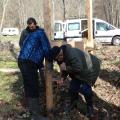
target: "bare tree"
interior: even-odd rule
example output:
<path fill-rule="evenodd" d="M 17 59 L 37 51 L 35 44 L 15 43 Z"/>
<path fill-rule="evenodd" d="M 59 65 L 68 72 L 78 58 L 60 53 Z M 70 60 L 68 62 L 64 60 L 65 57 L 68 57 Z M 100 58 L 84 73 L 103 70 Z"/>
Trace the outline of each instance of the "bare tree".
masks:
<path fill-rule="evenodd" d="M 38 22 L 42 27 L 44 22 L 43 17 L 43 0 L 0 0 L 0 30 L 1 30 L 3 26 L 7 26 L 17 27 L 21 29 L 23 29 L 26 25 L 26 19 L 29 17 L 35 17 Z M 85 4 L 87 0 L 52 0 L 54 5 L 53 11 L 54 17 L 55 20 L 59 19 L 62 20 L 72 18 L 78 18 L 85 17 L 86 15 L 86 9 Z M 93 12 L 94 17 L 96 17 L 105 20 L 109 22 L 117 27 L 120 27 L 120 0 L 93 0 L 93 4 L 94 8 L 93 7 L 94 14 Z M 8 4 L 8 1 L 10 1 L 8 6 L 7 4 Z"/>
<path fill-rule="evenodd" d="M 78 0 L 79 4 L 78 8 L 79 6 L 79 18 L 84 17 L 82 18 L 86 17 L 86 0 Z"/>
<path fill-rule="evenodd" d="M 65 0 L 61 0 L 63 1 L 63 20 L 67 19 L 66 18 L 66 13 L 65 4 Z"/>
<path fill-rule="evenodd" d="M 120 9 L 119 11 L 120 7 L 120 0 L 94 0 L 94 17 L 98 17 L 99 18 L 104 19 L 110 23 L 116 26 L 116 27 L 120 27 Z"/>
<path fill-rule="evenodd" d="M 24 0 L 19 0 L 19 8 L 20 6 L 19 13 L 19 17 L 20 21 L 21 29 L 24 27 L 25 27 L 26 18 L 28 18 L 26 16 L 25 5 L 23 1 Z"/>
<path fill-rule="evenodd" d="M 1 33 L 3 23 L 4 21 L 4 19 L 6 8 L 7 5 L 9 0 L 4 0 L 3 3 L 2 7 L 3 5 L 3 10 L 1 22 L 0 27 L 0 31 Z"/>
<path fill-rule="evenodd" d="M 119 11 L 120 7 L 120 1 L 118 0 L 105 0 L 103 1 L 103 5 L 105 16 L 107 21 L 114 25 L 118 27 L 119 26 L 119 22 L 120 10 Z"/>

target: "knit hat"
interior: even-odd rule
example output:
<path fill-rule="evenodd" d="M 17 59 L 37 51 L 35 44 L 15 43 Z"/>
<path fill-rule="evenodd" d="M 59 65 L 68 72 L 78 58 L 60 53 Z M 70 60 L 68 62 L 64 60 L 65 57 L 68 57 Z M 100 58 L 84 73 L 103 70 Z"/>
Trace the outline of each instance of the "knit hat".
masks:
<path fill-rule="evenodd" d="M 28 17 L 27 24 L 29 24 L 34 23 L 36 26 L 37 23 L 35 19 L 36 18 L 31 17 L 29 19 Z"/>
<path fill-rule="evenodd" d="M 61 48 L 57 46 L 54 46 L 51 51 L 52 58 L 55 59 L 58 55 L 60 52 Z"/>

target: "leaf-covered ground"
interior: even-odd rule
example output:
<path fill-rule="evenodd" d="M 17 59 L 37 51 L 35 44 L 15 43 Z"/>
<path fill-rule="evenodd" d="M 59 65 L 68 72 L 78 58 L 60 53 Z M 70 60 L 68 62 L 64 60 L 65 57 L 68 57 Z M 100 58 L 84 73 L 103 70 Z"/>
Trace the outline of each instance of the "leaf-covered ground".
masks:
<path fill-rule="evenodd" d="M 94 87 L 93 86 L 94 96 L 94 105 L 95 113 L 94 120 L 120 120 L 120 46 L 115 46 L 105 45 L 99 50 L 95 50 L 94 54 L 96 54 L 102 61 L 102 65 L 100 75 Z M 24 112 L 23 103 L 23 97 L 22 90 L 23 86 L 22 83 L 22 79 L 20 73 L 0 73 L 0 120 L 19 120 L 18 118 L 19 112 L 20 114 L 23 110 Z M 60 88 L 53 82 L 54 90 L 54 96 L 55 108 L 54 110 L 55 120 L 88 120 L 85 116 L 86 109 L 85 106 L 85 102 L 83 98 L 84 97 L 80 95 L 79 101 L 77 104 L 77 110 L 76 108 L 71 111 L 67 113 L 64 112 L 65 109 L 70 100 L 69 101 L 68 90 L 69 81 L 66 81 L 64 87 Z M 15 54 L 13 50 L 12 52 L 7 53 L 3 52 L 0 53 L 0 60 L 7 61 L 11 60 L 15 61 L 14 56 L 15 58 Z M 59 79 L 59 77 L 58 73 L 54 73 L 54 79 Z M 44 106 L 42 103 L 42 114 L 45 114 Z M 4 67 L 4 65 L 1 66 Z M 6 68 L 6 63 L 5 66 Z M 17 68 L 17 63 L 16 66 Z"/>

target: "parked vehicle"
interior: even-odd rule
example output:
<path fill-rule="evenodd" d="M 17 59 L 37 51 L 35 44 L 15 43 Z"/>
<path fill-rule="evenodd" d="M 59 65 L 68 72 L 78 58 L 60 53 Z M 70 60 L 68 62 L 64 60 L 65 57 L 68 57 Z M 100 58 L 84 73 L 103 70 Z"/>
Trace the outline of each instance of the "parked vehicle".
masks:
<path fill-rule="evenodd" d="M 4 36 L 10 35 L 9 36 L 15 35 L 19 35 L 19 31 L 18 28 L 3 28 L 2 32 L 0 33 Z"/>
<path fill-rule="evenodd" d="M 70 37 L 70 40 L 72 38 L 81 38 L 82 37 L 81 32 L 82 31 L 87 28 L 87 20 L 85 19 L 74 19 L 70 20 L 66 20 L 65 23 L 65 37 L 68 41 Z M 76 40 L 78 39 L 74 39 Z"/>
<path fill-rule="evenodd" d="M 59 39 L 63 40 L 65 38 L 64 35 L 64 22 L 60 20 L 56 21 L 55 20 L 54 27 L 54 40 L 58 40 Z"/>
<path fill-rule="evenodd" d="M 106 43 L 110 43 L 114 45 L 120 45 L 120 29 L 119 29 L 115 27 L 109 23 L 103 20 L 94 18 L 93 21 L 93 34 L 94 38 L 97 42 Z M 66 39 L 68 41 L 73 40 L 78 41 L 82 41 L 83 39 L 83 34 L 86 30 L 87 32 L 87 19 L 74 19 L 70 20 L 66 20 L 64 23 L 64 29 L 61 29 L 61 34 L 63 34 L 64 39 Z"/>
<path fill-rule="evenodd" d="M 103 43 L 110 43 L 114 45 L 120 45 L 120 29 L 119 29 L 115 27 L 109 23 L 99 19 L 94 19 L 94 36 L 95 40 Z"/>

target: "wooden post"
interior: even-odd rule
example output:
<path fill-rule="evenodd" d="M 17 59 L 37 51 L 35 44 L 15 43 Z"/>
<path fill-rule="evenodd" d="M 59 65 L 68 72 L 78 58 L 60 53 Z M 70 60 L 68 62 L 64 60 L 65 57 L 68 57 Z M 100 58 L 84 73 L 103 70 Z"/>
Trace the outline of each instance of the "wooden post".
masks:
<path fill-rule="evenodd" d="M 53 39 L 53 24 L 52 26 L 53 22 L 52 7 L 52 0 L 45 0 L 43 2 L 45 3 L 43 4 L 44 10 L 44 15 L 43 13 L 44 19 L 44 27 L 47 35 L 49 39 L 49 40 Z M 52 76 L 51 72 L 48 68 L 48 62 L 49 61 L 45 60 L 45 70 L 46 84 L 46 105 L 49 118 L 51 119 L 51 112 L 53 108 L 53 99 L 52 84 Z"/>
<path fill-rule="evenodd" d="M 95 48 L 94 47 L 93 34 L 93 23 L 92 16 L 93 18 L 92 4 L 92 0 L 88 0 L 86 1 L 87 3 L 86 2 L 87 6 L 86 9 L 87 7 L 87 11 L 88 25 L 88 40 L 86 42 L 85 46 L 85 50 L 88 49 L 86 50 L 91 49 Z"/>

